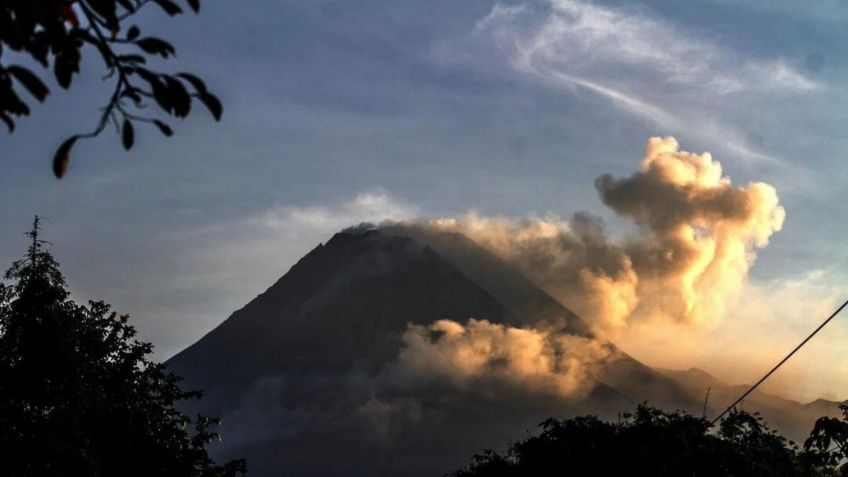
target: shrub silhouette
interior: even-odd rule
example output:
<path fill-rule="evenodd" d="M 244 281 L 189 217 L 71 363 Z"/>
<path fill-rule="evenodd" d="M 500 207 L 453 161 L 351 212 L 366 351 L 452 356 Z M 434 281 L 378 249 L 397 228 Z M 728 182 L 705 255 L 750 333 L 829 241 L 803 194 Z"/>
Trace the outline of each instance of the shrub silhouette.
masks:
<path fill-rule="evenodd" d="M 617 422 L 605 422 L 593 416 L 578 417 L 562 420 L 549 419 L 541 424 L 542 433 L 513 444 L 504 455 L 491 449 L 475 456 L 467 467 L 448 475 L 455 477 L 580 476 L 735 476 L 739 477 L 768 476 L 804 477 L 846 475 L 838 469 L 839 459 L 844 456 L 826 451 L 824 439 L 807 445 L 803 451 L 768 427 L 759 416 L 733 410 L 714 430 L 707 420 L 679 412 L 665 412 L 642 404 L 631 414 L 623 414 Z M 827 423 L 836 422 L 846 430 L 845 421 L 834 420 Z M 819 450 L 813 455 L 810 445 Z M 822 430 L 825 436 L 830 431 Z"/>
<path fill-rule="evenodd" d="M 72 301 L 57 263 L 39 238 L 38 218 L 30 234 L 31 243 L 24 258 L 14 263 L 4 277 L 13 283 L 0 286 L 0 475 L 5 477 L 32 476 L 232 476 L 247 471 L 242 459 L 217 466 L 206 452 L 206 445 L 220 436 L 214 430 L 216 420 L 200 416 L 195 420 L 193 431 L 187 430 L 192 421 L 174 407 L 181 400 L 200 397 L 200 393 L 182 391 L 178 384 L 179 378 L 148 358 L 153 345 L 135 339 L 136 330 L 128 323 L 128 315 L 118 315 L 102 302 L 91 302 L 85 307 Z"/>
<path fill-rule="evenodd" d="M 841 419 L 826 417 L 819 418 L 804 445 L 806 457 L 813 465 L 825 468 L 839 468 L 839 475 L 848 476 L 848 404 L 844 403 L 840 407 L 843 415 Z"/>

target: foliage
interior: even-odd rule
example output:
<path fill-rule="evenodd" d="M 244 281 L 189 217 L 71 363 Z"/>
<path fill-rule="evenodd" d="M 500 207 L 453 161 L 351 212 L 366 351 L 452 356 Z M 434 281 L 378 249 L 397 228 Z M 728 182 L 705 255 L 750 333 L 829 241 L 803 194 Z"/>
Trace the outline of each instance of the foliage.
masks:
<path fill-rule="evenodd" d="M 815 466 L 837 468 L 839 471 L 837 475 L 848 476 L 848 404 L 843 403 L 840 407 L 843 414 L 842 419 L 827 417 L 819 418 L 804 445 L 808 458 Z"/>
<path fill-rule="evenodd" d="M 24 91 L 42 103 L 50 92 L 42 80 L 28 68 L 19 64 L 8 64 L 8 51 L 17 53 L 20 60 L 29 59 L 52 72 L 58 84 L 65 89 L 70 88 L 75 74 L 79 73 L 83 53 L 90 48 L 98 53 L 106 70 L 106 78 L 114 82 L 114 87 L 93 131 L 73 135 L 63 142 L 54 155 L 53 168 L 56 177 L 62 177 L 67 169 L 71 150 L 78 139 L 98 136 L 111 121 L 119 131 L 124 148 L 130 149 L 135 141 L 135 123 L 149 123 L 167 137 L 173 133 L 170 126 L 157 118 L 139 114 L 151 102 L 172 117 L 184 118 L 190 113 L 193 100 L 200 100 L 218 121 L 222 113 L 221 103 L 207 88 L 201 79 L 190 73 L 166 74 L 146 67 L 147 59 L 157 56 L 168 58 L 175 55 L 174 46 L 159 37 L 143 36 L 139 26 L 128 23 L 134 14 L 148 3 L 154 3 L 170 17 L 183 12 L 183 7 L 171 0 L 0 0 L 0 121 L 4 122 L 11 133 L 15 127 L 15 117 L 27 116 L 31 110 L 20 93 Z M 199 0 L 184 0 L 195 13 L 200 9 Z"/>
<path fill-rule="evenodd" d="M 201 416 L 194 420 L 193 431 L 186 430 L 193 421 L 174 407 L 183 399 L 200 398 L 200 392 L 183 392 L 178 385 L 179 378 L 147 358 L 152 349 L 152 344 L 135 340 L 136 330 L 129 324 L 127 315 L 118 315 L 102 302 L 90 302 L 88 306 L 79 305 L 71 300 L 58 264 L 39 238 L 38 219 L 29 235 L 31 243 L 24 258 L 14 263 L 4 277 L 13 284 L 0 286 L 0 475 L 12 477 L 23 476 L 232 476 L 247 471 L 243 460 L 235 460 L 219 466 L 207 454 L 206 446 L 221 436 L 214 430 L 217 420 Z"/>
<path fill-rule="evenodd" d="M 615 423 L 605 422 L 593 416 L 577 417 L 564 420 L 548 420 L 541 424 L 542 433 L 511 445 L 506 455 L 490 450 L 473 457 L 472 464 L 450 475 L 457 477 L 491 477 L 585 475 L 614 476 L 638 475 L 663 476 L 770 476 L 803 477 L 845 475 L 837 473 L 835 466 L 840 455 L 832 455 L 836 460 L 813 458 L 764 424 L 760 416 L 733 410 L 714 431 L 707 420 L 680 412 L 668 413 L 641 404 L 633 414 L 625 414 Z"/>

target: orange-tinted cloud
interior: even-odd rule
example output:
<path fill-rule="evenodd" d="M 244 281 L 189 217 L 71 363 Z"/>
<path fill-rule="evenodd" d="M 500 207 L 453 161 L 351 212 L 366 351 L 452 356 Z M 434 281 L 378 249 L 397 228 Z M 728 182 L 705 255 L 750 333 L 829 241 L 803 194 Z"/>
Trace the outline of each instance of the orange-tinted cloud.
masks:
<path fill-rule="evenodd" d="M 425 326 L 410 324 L 403 336 L 404 346 L 399 357 L 399 362 L 407 374 L 420 379 L 434 378 L 444 379 L 458 388 L 469 388 L 484 382 L 494 381 L 511 384 L 526 390 L 547 393 L 567 398 L 581 398 L 592 389 L 604 359 L 611 354 L 611 348 L 600 341 L 541 329 L 512 327 L 483 320 L 470 319 L 466 324 L 444 319 Z"/>
<path fill-rule="evenodd" d="M 484 217 L 472 212 L 460 218 L 431 220 L 430 224 L 437 228 L 461 232 L 514 265 L 590 322 L 598 331 L 607 332 L 622 328 L 635 319 L 662 319 L 676 322 L 714 324 L 722 319 L 728 301 L 739 292 L 756 257 L 755 250 L 766 246 L 771 235 L 782 227 L 785 215 L 774 188 L 760 181 L 737 187 L 723 173 L 721 165 L 709 153 L 697 154 L 681 151 L 675 138 L 650 138 L 638 171 L 625 179 L 602 174 L 595 182 L 602 201 L 619 215 L 635 224 L 640 232 L 624 241 L 615 241 L 607 236 L 600 221 L 584 214 L 576 214 L 569 222 L 554 216 L 519 219 L 503 217 Z"/>

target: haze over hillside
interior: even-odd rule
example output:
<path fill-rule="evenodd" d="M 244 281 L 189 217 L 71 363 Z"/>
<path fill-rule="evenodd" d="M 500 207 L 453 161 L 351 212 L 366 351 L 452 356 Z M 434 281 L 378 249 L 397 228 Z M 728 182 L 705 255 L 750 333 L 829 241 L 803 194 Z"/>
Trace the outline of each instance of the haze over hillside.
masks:
<path fill-rule="evenodd" d="M 459 233 L 412 225 L 377 227 L 363 226 L 343 231 L 302 258 L 276 283 L 196 343 L 171 359 L 168 366 L 187 379 L 187 385 L 207 390 L 201 411 L 225 417 L 223 454 L 248 457 L 253 475 L 437 475 L 462 465 L 472 453 L 519 438 L 545 418 L 591 412 L 610 417 L 643 401 L 669 409 L 680 408 L 700 415 L 707 388 L 711 388 L 708 416 L 732 400 L 739 391 L 698 370 L 670 371 L 649 368 L 593 334 L 587 324 L 511 266 Z M 744 403 L 747 410 L 759 410 L 783 432 L 797 439 L 808 431 L 816 417 L 837 411 L 835 402 L 817 402 L 807 406 L 757 392 Z"/>

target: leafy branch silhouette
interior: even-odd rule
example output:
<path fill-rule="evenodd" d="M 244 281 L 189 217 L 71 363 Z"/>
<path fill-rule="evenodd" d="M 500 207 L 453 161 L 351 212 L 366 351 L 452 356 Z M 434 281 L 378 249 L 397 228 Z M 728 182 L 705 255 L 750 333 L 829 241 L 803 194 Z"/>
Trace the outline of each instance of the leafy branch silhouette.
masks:
<path fill-rule="evenodd" d="M 30 106 L 21 98 L 20 91 L 24 90 L 38 102 L 44 102 L 50 91 L 41 78 L 28 68 L 18 64 L 5 64 L 3 54 L 6 49 L 27 56 L 52 73 L 61 88 L 70 89 L 75 75 L 79 75 L 82 56 L 87 47 L 94 47 L 106 69 L 104 80 L 114 82 L 109 98 L 92 130 L 75 134 L 65 139 L 54 153 L 53 172 L 57 178 L 63 177 L 68 169 L 72 149 L 78 140 L 98 136 L 112 123 L 120 135 L 123 147 L 129 151 L 135 143 L 135 123 L 142 123 L 154 127 L 167 138 L 173 135 L 173 127 L 151 114 L 142 114 L 149 104 L 155 104 L 161 111 L 174 118 L 182 119 L 188 116 L 195 101 L 201 102 L 218 122 L 224 110 L 219 99 L 211 93 L 202 79 L 190 72 L 166 73 L 147 68 L 148 59 L 155 57 L 166 59 L 175 56 L 176 50 L 169 41 L 153 36 L 143 36 L 140 26 L 128 22 L 145 5 L 152 3 L 171 17 L 184 13 L 183 7 L 171 0 L 48 0 L 36 2 L 28 0 L 4 0 L 0 8 L 0 121 L 6 125 L 10 133 L 14 132 L 17 118 L 30 115 Z M 201 0 L 184 0 L 192 11 L 199 12 Z"/>

